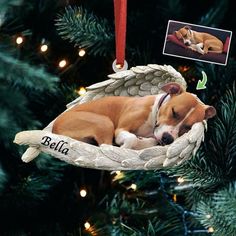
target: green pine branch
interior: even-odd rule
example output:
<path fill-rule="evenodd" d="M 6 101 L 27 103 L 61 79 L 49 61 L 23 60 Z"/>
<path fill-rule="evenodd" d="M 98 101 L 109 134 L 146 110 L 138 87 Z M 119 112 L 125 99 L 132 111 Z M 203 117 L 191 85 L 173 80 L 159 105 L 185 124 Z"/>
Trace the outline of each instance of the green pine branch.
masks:
<path fill-rule="evenodd" d="M 217 110 L 218 115 L 213 122 L 208 122 L 209 126 L 204 144 L 196 156 L 179 166 L 172 168 L 167 171 L 170 175 L 177 176 L 182 176 L 185 180 L 190 182 L 198 189 L 204 189 L 204 191 L 211 192 L 216 188 L 236 178 L 235 173 L 235 164 L 236 148 L 236 87 L 234 83 L 232 88 L 226 92 L 226 95 L 220 101 Z"/>
<path fill-rule="evenodd" d="M 98 19 L 93 13 L 89 13 L 87 10 L 80 7 L 74 7 L 74 9 L 70 6 L 65 9 L 65 15 L 60 15 L 56 21 L 56 26 L 60 36 L 64 39 L 68 40 L 81 48 L 88 50 L 88 53 L 95 55 L 101 55 L 103 56 L 111 54 L 113 48 L 113 44 L 114 36 L 110 27 L 106 19 Z"/>
<path fill-rule="evenodd" d="M 181 213 L 176 209 L 173 208 L 160 192 L 159 195 L 152 199 L 152 203 L 147 199 L 145 199 L 145 196 L 139 197 L 132 197 L 132 193 L 128 193 L 124 194 L 119 193 L 115 194 L 114 198 L 108 204 L 106 208 L 106 212 L 108 215 L 106 221 L 101 222 L 97 219 L 93 218 L 92 221 L 97 223 L 95 224 L 101 227 L 97 227 L 97 231 L 102 232 L 103 235 L 118 235 L 137 236 L 148 235 L 153 236 L 157 235 L 162 236 L 172 236 L 170 235 L 182 236 L 184 231 Z M 159 210 L 159 206 L 163 204 L 165 205 L 165 211 Z"/>
<path fill-rule="evenodd" d="M 199 96 L 204 103 L 209 104 L 217 104 L 221 98 L 229 88 L 231 88 L 233 83 L 235 80 L 236 66 L 236 62 L 234 59 L 230 58 L 228 60 L 227 66 L 220 66 L 213 64 L 208 63 L 196 62 L 196 71 L 198 75 L 195 76 L 201 78 L 201 71 L 205 71 L 207 75 L 208 79 L 207 84 L 207 88 L 200 93 Z"/>
<path fill-rule="evenodd" d="M 225 1 L 216 1 L 214 6 L 203 16 L 201 18 L 198 23 L 201 25 L 209 26 L 214 27 L 215 27 L 220 24 L 220 23 L 225 15 L 225 14 L 228 9 L 228 0 L 223 0 Z"/>
<path fill-rule="evenodd" d="M 5 188 L 7 180 L 8 180 L 6 172 L 4 171 L 1 165 L 0 166 L 0 195 L 1 193 Z"/>
<path fill-rule="evenodd" d="M 214 231 L 212 235 L 217 236 L 236 235 L 236 223 L 235 225 L 236 219 L 236 182 L 230 184 L 225 188 L 215 193 L 212 198 L 206 201 L 201 201 L 198 205 L 197 209 L 199 214 L 198 218 L 203 225 L 207 228 L 213 227 Z"/>
<path fill-rule="evenodd" d="M 42 94 L 43 91 L 49 91 L 54 92 L 57 90 L 56 83 L 58 80 L 58 78 L 48 73 L 41 67 L 32 66 L 26 62 L 18 60 L 14 58 L 12 53 L 8 53 L 6 52 L 0 52 L 0 79 L 1 83 L 0 88 L 0 102 L 1 106 L 0 115 L 0 123 L 1 135 L 0 139 L 3 144 L 8 147 L 12 147 L 12 141 L 16 133 L 24 129 L 32 129 L 39 128 L 41 123 L 35 119 L 32 111 L 29 107 L 29 100 L 28 96 L 31 94 L 31 100 L 34 91 L 37 91 L 37 94 Z M 35 98 L 38 96 L 34 96 Z"/>
<path fill-rule="evenodd" d="M 10 6 L 18 6 L 22 4 L 23 0 L 1 0 L 1 3 L 0 14 L 5 14 L 5 13 Z"/>
<path fill-rule="evenodd" d="M 52 75 L 46 72 L 42 67 L 38 67 L 30 65 L 26 62 L 21 61 L 15 58 L 7 53 L 1 53 L 0 51 L 0 80 L 4 81 L 8 81 L 11 84 L 17 87 L 21 87 L 24 86 L 24 88 L 31 90 L 35 90 L 42 91 L 46 89 L 55 90 L 56 88 L 56 82 L 59 80 L 58 77 Z"/>

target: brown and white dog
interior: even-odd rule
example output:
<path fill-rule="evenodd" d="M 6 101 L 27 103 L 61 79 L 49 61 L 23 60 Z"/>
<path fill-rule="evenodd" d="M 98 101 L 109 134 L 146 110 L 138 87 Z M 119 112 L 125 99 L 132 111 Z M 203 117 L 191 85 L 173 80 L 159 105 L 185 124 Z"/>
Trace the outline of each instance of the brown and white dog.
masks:
<path fill-rule="evenodd" d="M 163 145 L 172 143 L 178 137 L 189 131 L 194 123 L 199 122 L 212 117 L 216 114 L 215 108 L 204 104 L 193 94 L 184 91 L 182 87 L 176 83 L 169 83 L 162 87 L 164 93 L 142 97 L 106 97 L 79 105 L 76 105 L 67 111 L 58 116 L 54 123 L 53 129 L 53 133 L 64 135 L 80 141 L 88 142 L 95 141 L 98 145 L 105 144 L 113 144 L 113 140 L 118 145 L 122 147 L 134 149 L 140 149 L 156 145 Z"/>
<path fill-rule="evenodd" d="M 178 39 L 183 40 L 184 44 L 194 51 L 196 51 L 202 54 L 206 54 L 209 52 L 218 53 L 222 53 L 223 51 L 223 43 L 221 40 L 214 36 L 208 33 L 203 32 L 199 32 L 192 30 L 190 26 L 185 26 L 176 31 L 175 32 L 175 33 Z"/>

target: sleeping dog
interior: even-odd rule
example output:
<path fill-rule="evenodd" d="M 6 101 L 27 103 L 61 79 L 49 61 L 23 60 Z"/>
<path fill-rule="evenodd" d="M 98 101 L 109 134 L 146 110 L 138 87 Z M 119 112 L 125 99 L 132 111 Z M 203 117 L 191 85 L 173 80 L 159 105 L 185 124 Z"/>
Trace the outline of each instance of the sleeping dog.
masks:
<path fill-rule="evenodd" d="M 178 83 L 168 83 L 162 87 L 163 93 L 157 95 L 153 95 L 142 97 L 106 97 L 88 102 L 83 104 L 76 105 L 67 111 L 58 116 L 54 123 L 52 132 L 58 134 L 64 135 L 80 141 L 90 143 L 95 141 L 98 145 L 105 144 L 116 144 L 122 147 L 134 149 L 141 149 L 157 145 L 164 145 L 172 143 L 178 137 L 189 131 L 193 124 L 215 116 L 216 112 L 215 108 L 204 104 L 193 94 L 186 92 Z"/>
<path fill-rule="evenodd" d="M 222 53 L 223 51 L 223 43 L 221 40 L 214 36 L 208 33 L 200 32 L 195 31 L 190 28 L 190 26 L 185 26 L 176 31 L 175 32 L 175 33 L 178 39 L 183 41 L 185 45 L 189 48 L 194 51 L 196 51 L 202 54 L 206 54 L 209 52 L 218 53 Z"/>

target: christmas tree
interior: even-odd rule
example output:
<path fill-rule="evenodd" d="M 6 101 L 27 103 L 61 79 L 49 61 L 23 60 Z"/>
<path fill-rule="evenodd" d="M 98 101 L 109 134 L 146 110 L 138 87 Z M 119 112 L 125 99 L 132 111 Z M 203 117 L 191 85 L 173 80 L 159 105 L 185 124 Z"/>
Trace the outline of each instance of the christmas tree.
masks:
<path fill-rule="evenodd" d="M 217 112 L 217 117 L 209 121 L 205 139 L 196 155 L 181 165 L 156 171 L 120 171 L 112 172 L 92 170 L 72 166 L 43 154 L 28 165 L 19 160 L 24 150 L 12 143 L 15 134 L 22 130 L 41 129 L 65 109 L 65 105 L 83 92 L 84 87 L 107 79 L 107 75 L 113 73 L 111 66 L 115 56 L 115 43 L 113 5 L 111 1 L 48 1 L 2 1 L 0 13 L 0 80 L 1 99 L 0 122 L 1 131 L 0 188 L 0 208 L 1 212 L 0 235 L 166 235 L 171 236 L 194 235 L 236 235 L 236 176 L 235 172 L 236 138 L 236 87 L 234 75 L 236 68 L 235 53 L 235 40 L 232 38 L 228 61 L 226 66 L 189 60 L 162 55 L 167 23 L 170 19 L 234 31 L 235 23 L 232 19 L 233 12 L 232 1 L 199 1 L 193 12 L 193 3 L 176 0 L 128 1 L 128 11 L 126 57 L 130 67 L 138 65 L 157 64 L 169 64 L 176 68 L 185 78 L 188 85 L 188 90 L 196 94 L 207 104 L 215 105 Z M 195 90 L 203 69 L 208 77 L 207 89 Z"/>

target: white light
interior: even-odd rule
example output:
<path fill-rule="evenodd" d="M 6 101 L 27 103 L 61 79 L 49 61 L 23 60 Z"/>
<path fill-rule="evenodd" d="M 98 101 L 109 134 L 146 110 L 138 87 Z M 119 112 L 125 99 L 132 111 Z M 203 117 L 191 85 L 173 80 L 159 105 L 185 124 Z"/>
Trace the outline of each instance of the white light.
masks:
<path fill-rule="evenodd" d="M 114 182 L 123 178 L 124 178 L 124 173 L 120 171 L 115 171 L 115 175 L 116 174 L 113 178 L 112 181 Z"/>
<path fill-rule="evenodd" d="M 16 43 L 19 45 L 23 43 L 24 40 L 23 37 L 19 36 L 16 38 Z"/>
<path fill-rule="evenodd" d="M 91 226 L 89 222 L 85 222 L 84 226 L 87 231 Z"/>
<path fill-rule="evenodd" d="M 83 57 L 86 53 L 87 52 L 83 49 L 80 49 L 78 54 L 79 54 L 80 57 Z"/>
<path fill-rule="evenodd" d="M 209 227 L 208 230 L 209 233 L 213 233 L 214 232 L 214 228 L 213 227 Z"/>
<path fill-rule="evenodd" d="M 82 197 L 86 197 L 87 193 L 88 192 L 84 189 L 81 189 L 80 192 L 80 196 Z"/>
<path fill-rule="evenodd" d="M 62 68 L 66 66 L 67 65 L 67 61 L 64 59 L 60 61 L 58 65 L 59 65 L 60 68 Z"/>
<path fill-rule="evenodd" d="M 116 64 L 116 68 L 119 69 L 123 68 L 122 67 L 122 65 L 120 64 Z"/>
<path fill-rule="evenodd" d="M 178 183 L 183 183 L 185 181 L 183 177 L 180 177 L 177 179 Z"/>
<path fill-rule="evenodd" d="M 48 49 L 48 45 L 44 44 L 43 45 L 42 44 L 40 48 L 41 52 L 46 52 Z"/>
<path fill-rule="evenodd" d="M 211 217 L 210 213 L 209 215 L 208 213 L 206 216 L 207 219 L 210 219 Z"/>
<path fill-rule="evenodd" d="M 78 89 L 78 94 L 81 96 L 85 94 L 86 93 L 86 89 L 84 87 L 80 87 L 79 91 Z"/>
<path fill-rule="evenodd" d="M 134 192 L 137 188 L 137 185 L 135 184 L 131 184 L 130 188 L 134 190 Z"/>

